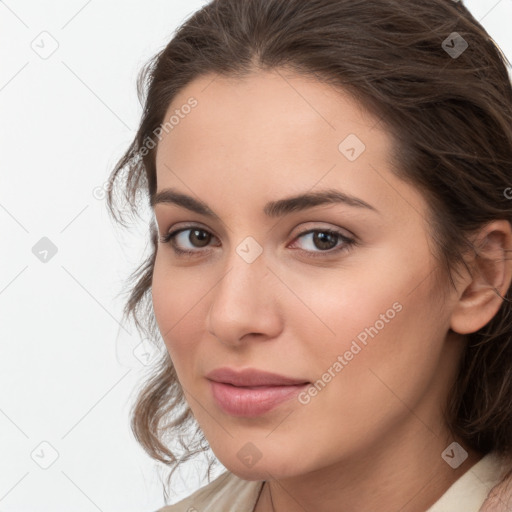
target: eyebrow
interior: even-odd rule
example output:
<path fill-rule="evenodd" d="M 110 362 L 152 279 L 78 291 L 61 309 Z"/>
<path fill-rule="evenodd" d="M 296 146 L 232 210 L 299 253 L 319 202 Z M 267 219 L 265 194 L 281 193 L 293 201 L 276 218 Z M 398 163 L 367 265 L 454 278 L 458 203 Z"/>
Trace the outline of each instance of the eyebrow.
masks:
<path fill-rule="evenodd" d="M 368 209 L 373 211 L 379 213 L 377 209 L 363 200 L 335 189 L 328 189 L 320 191 L 301 194 L 278 200 L 268 202 L 265 206 L 263 210 L 266 216 L 273 218 L 284 216 L 296 212 L 322 205 L 337 204 L 341 203 L 352 207 Z M 215 219 L 220 220 L 219 216 L 212 211 L 204 202 L 182 193 L 174 189 L 168 188 L 156 193 L 151 199 L 150 203 L 152 208 L 159 204 L 175 204 L 196 213 Z"/>

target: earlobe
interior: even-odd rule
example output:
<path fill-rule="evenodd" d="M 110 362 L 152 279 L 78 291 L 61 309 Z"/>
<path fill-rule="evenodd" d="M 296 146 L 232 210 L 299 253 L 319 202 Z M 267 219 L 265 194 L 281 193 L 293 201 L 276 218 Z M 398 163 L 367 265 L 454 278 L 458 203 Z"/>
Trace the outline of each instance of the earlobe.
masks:
<path fill-rule="evenodd" d="M 461 285 L 461 293 L 452 313 L 450 326 L 452 330 L 460 334 L 468 334 L 477 331 L 491 321 L 500 308 L 512 281 L 512 233 L 511 224 L 505 220 L 497 220 L 488 224 L 481 229 L 473 240 L 475 251 L 467 263 L 472 275 L 467 274 Z"/>

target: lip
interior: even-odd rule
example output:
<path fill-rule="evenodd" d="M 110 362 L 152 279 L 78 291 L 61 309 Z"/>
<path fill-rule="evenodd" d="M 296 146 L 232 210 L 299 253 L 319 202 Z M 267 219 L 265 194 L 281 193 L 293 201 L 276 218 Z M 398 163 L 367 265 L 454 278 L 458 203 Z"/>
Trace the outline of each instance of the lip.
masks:
<path fill-rule="evenodd" d="M 219 368 L 205 376 L 210 380 L 210 386 L 214 400 L 221 409 L 228 414 L 241 417 L 255 417 L 266 413 L 285 401 L 289 400 L 298 394 L 311 383 L 301 379 L 296 379 L 268 372 L 251 369 L 236 371 L 230 368 Z"/>
<path fill-rule="evenodd" d="M 296 379 L 265 371 L 251 368 L 240 370 L 236 370 L 228 367 L 224 367 L 213 370 L 205 376 L 214 381 L 241 387 L 260 386 L 280 386 L 295 385 L 309 383 L 306 379 Z"/>

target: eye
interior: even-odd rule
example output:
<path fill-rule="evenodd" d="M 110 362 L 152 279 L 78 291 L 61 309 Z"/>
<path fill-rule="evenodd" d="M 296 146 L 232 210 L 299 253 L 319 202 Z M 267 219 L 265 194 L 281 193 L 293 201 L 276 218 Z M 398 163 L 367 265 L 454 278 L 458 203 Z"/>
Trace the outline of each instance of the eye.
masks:
<path fill-rule="evenodd" d="M 301 233 L 295 240 L 305 239 L 306 243 L 304 245 L 305 249 L 300 249 L 302 252 L 311 253 L 311 256 L 316 257 L 329 255 L 350 249 L 352 246 L 356 245 L 356 241 L 340 232 L 332 229 L 314 229 Z M 296 241 L 292 244 L 295 245 Z"/>
<path fill-rule="evenodd" d="M 160 238 L 160 243 L 170 243 L 175 253 L 179 255 L 192 255 L 203 251 L 193 250 L 195 249 L 207 247 L 211 240 L 216 237 L 206 230 L 197 226 L 192 226 L 192 227 L 176 230 Z"/>

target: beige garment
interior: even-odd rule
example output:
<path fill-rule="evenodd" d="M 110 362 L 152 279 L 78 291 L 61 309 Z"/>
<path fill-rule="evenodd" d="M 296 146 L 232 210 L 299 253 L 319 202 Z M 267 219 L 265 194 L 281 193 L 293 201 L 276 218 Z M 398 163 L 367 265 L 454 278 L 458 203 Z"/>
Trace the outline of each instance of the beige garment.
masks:
<path fill-rule="evenodd" d="M 496 453 L 489 453 L 476 463 L 448 488 L 448 490 L 425 512 L 478 512 L 487 508 L 482 507 L 486 499 L 493 487 L 499 484 L 505 468 L 503 461 Z M 498 512 L 509 512 L 510 508 L 504 506 L 504 501 L 501 507 L 495 510 Z"/>
<path fill-rule="evenodd" d="M 252 512 L 262 485 L 263 481 L 247 481 L 241 479 L 227 470 L 209 484 L 201 488 L 185 499 L 175 504 L 161 508 L 156 512 Z M 503 471 L 502 461 L 495 453 L 489 453 L 474 465 L 455 482 L 451 486 L 436 503 L 425 512 L 479 512 L 490 491 L 499 481 Z M 500 507 L 489 509 L 498 512 L 508 512 L 512 510 L 500 500 Z M 487 509 L 483 507 L 482 512 Z"/>
<path fill-rule="evenodd" d="M 259 492 L 263 484 L 263 481 L 247 481 L 241 479 L 227 470 L 209 484 L 202 487 L 187 498 L 173 505 L 159 509 L 157 512 L 253 512 Z"/>

